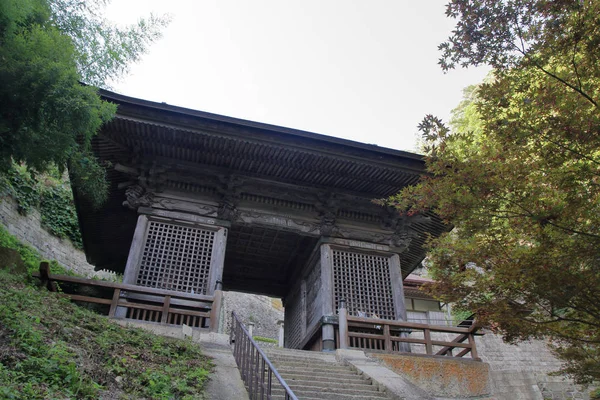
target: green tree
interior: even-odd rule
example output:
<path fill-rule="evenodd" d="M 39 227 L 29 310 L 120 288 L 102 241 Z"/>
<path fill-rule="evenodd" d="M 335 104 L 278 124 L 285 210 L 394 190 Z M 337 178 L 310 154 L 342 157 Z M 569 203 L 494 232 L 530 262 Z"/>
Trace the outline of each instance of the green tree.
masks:
<path fill-rule="evenodd" d="M 107 0 L 0 0 L 0 172 L 9 170 L 12 162 L 25 163 L 34 171 L 44 172 L 52 163 L 62 168 L 68 163 L 77 191 L 97 206 L 106 198 L 107 188 L 104 169 L 90 153 L 90 141 L 101 125 L 113 117 L 116 109 L 114 105 L 101 100 L 95 87 L 87 85 L 106 86 L 106 81 L 122 76 L 130 62 L 137 60 L 151 42 L 158 37 L 159 29 L 168 21 L 153 17 L 148 20 L 140 20 L 137 25 L 125 28 L 114 27 L 100 16 L 101 8 L 106 5 Z"/>
<path fill-rule="evenodd" d="M 533 337 L 553 339 L 555 353 L 565 361 L 563 370 L 581 383 L 600 379 L 600 116 L 598 105 L 600 94 L 600 1 L 480 1 L 454 0 L 447 7 L 448 16 L 458 19 L 457 27 L 448 41 L 441 45 L 443 70 L 485 64 L 495 68 L 490 81 L 479 85 L 456 111 L 450 129 L 434 116 L 428 115 L 419 126 L 425 140 L 427 174 L 417 186 L 407 189 L 388 200 L 403 212 L 412 213 L 433 210 L 455 229 L 429 241 L 431 273 L 437 282 L 430 290 L 442 300 L 476 312 L 480 321 L 496 329 L 512 342 Z"/>

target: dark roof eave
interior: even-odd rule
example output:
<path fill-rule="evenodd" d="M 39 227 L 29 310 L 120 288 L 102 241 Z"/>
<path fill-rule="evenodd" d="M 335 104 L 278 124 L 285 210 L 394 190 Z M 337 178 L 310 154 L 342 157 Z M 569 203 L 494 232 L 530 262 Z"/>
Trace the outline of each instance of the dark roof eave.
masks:
<path fill-rule="evenodd" d="M 113 101 L 117 103 L 127 103 L 133 105 L 160 111 L 170 112 L 203 119 L 267 131 L 309 139 L 373 152 L 389 156 L 404 158 L 424 164 L 424 156 L 410 152 L 383 147 L 378 146 L 374 144 L 368 144 L 346 139 L 338 138 L 321 134 L 274 125 L 247 120 L 200 111 L 177 106 L 140 99 L 127 96 L 116 93 L 103 89 L 99 89 L 99 93 L 102 98 L 108 101 Z"/>

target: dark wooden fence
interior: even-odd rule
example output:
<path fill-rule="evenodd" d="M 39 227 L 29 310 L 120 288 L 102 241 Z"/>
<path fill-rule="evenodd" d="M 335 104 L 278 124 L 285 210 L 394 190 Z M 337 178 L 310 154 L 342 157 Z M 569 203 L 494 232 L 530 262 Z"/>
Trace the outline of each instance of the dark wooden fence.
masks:
<path fill-rule="evenodd" d="M 341 301 L 339 312 L 339 347 L 388 352 L 406 352 L 410 344 L 424 345 L 424 354 L 430 355 L 462 357 L 470 353 L 472 359 L 480 361 L 478 357 L 474 336 L 478 329 L 476 323 L 467 328 L 433 325 L 371 318 L 355 317 L 348 314 L 343 301 Z M 436 333 L 457 334 L 453 341 L 437 340 L 431 336 Z M 457 348 L 458 352 L 453 354 Z M 423 337 L 413 337 L 418 335 Z"/>
<path fill-rule="evenodd" d="M 248 390 L 251 400 L 262 399 L 272 399 L 272 391 L 273 385 L 280 385 L 285 394 L 285 400 L 297 400 L 297 398 L 285 381 L 280 375 L 262 350 L 257 344 L 234 312 L 232 312 L 232 327 L 230 333 L 230 342 L 234 344 L 233 351 L 234 357 L 238 366 L 241 376 Z M 276 380 L 274 383 L 274 376 Z"/>
<path fill-rule="evenodd" d="M 67 297 L 74 301 L 104 305 L 108 306 L 108 316 L 112 318 L 125 318 L 168 325 L 186 325 L 198 328 L 202 328 L 208 325 L 211 331 L 218 331 L 219 315 L 222 293 L 220 289 L 215 290 L 214 296 L 185 293 L 120 283 L 74 277 L 70 276 L 50 274 L 48 263 L 41 262 L 39 274 L 34 272 L 33 276 L 38 277 L 47 288 L 52 291 L 57 291 L 57 283 L 63 286 L 77 287 L 77 293 L 60 293 L 60 296 Z M 86 291 L 81 288 L 91 288 Z"/>

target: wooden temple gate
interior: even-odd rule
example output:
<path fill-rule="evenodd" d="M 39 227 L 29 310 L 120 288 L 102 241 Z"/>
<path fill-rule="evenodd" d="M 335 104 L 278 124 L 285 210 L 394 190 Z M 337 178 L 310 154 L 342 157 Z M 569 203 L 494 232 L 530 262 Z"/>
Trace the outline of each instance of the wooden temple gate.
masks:
<path fill-rule="evenodd" d="M 93 150 L 100 160 L 110 166 L 108 173 L 110 188 L 109 201 L 98 210 L 75 196 L 87 258 L 99 268 L 124 273 L 123 284 L 213 299 L 218 282 L 222 282 L 223 290 L 241 291 L 282 298 L 285 306 L 285 345 L 290 348 L 331 350 L 339 346 L 338 312 L 341 299 L 345 301 L 348 318 L 372 318 L 391 322 L 407 321 L 402 281 L 424 258 L 422 246 L 428 234 L 439 235 L 446 228 L 435 215 L 402 215 L 395 209 L 374 204 L 372 199 L 385 198 L 418 181 L 425 163 L 418 155 L 285 128 L 236 119 L 130 98 L 101 90 L 104 98 L 118 104 L 117 116 L 93 139 Z M 117 297 L 130 302 L 153 301 L 152 294 L 129 290 Z M 113 311 L 116 317 L 131 318 L 119 302 Z"/>

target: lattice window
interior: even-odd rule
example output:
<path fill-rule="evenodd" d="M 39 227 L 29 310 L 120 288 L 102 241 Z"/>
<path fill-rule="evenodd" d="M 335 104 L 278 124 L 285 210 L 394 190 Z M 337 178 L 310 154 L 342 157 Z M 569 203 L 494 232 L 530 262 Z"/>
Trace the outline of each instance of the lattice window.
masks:
<path fill-rule="evenodd" d="M 334 288 L 335 304 L 337 311 L 339 298 L 345 298 L 348 311 L 351 315 L 358 316 L 363 313 L 368 317 L 376 316 L 385 319 L 395 319 L 396 315 L 393 298 L 390 271 L 390 257 L 333 249 Z"/>
<path fill-rule="evenodd" d="M 146 240 L 141 259 L 137 281 L 137 285 L 198 294 L 206 294 L 207 290 L 215 232 L 199 228 L 156 221 L 149 221 Z"/>

